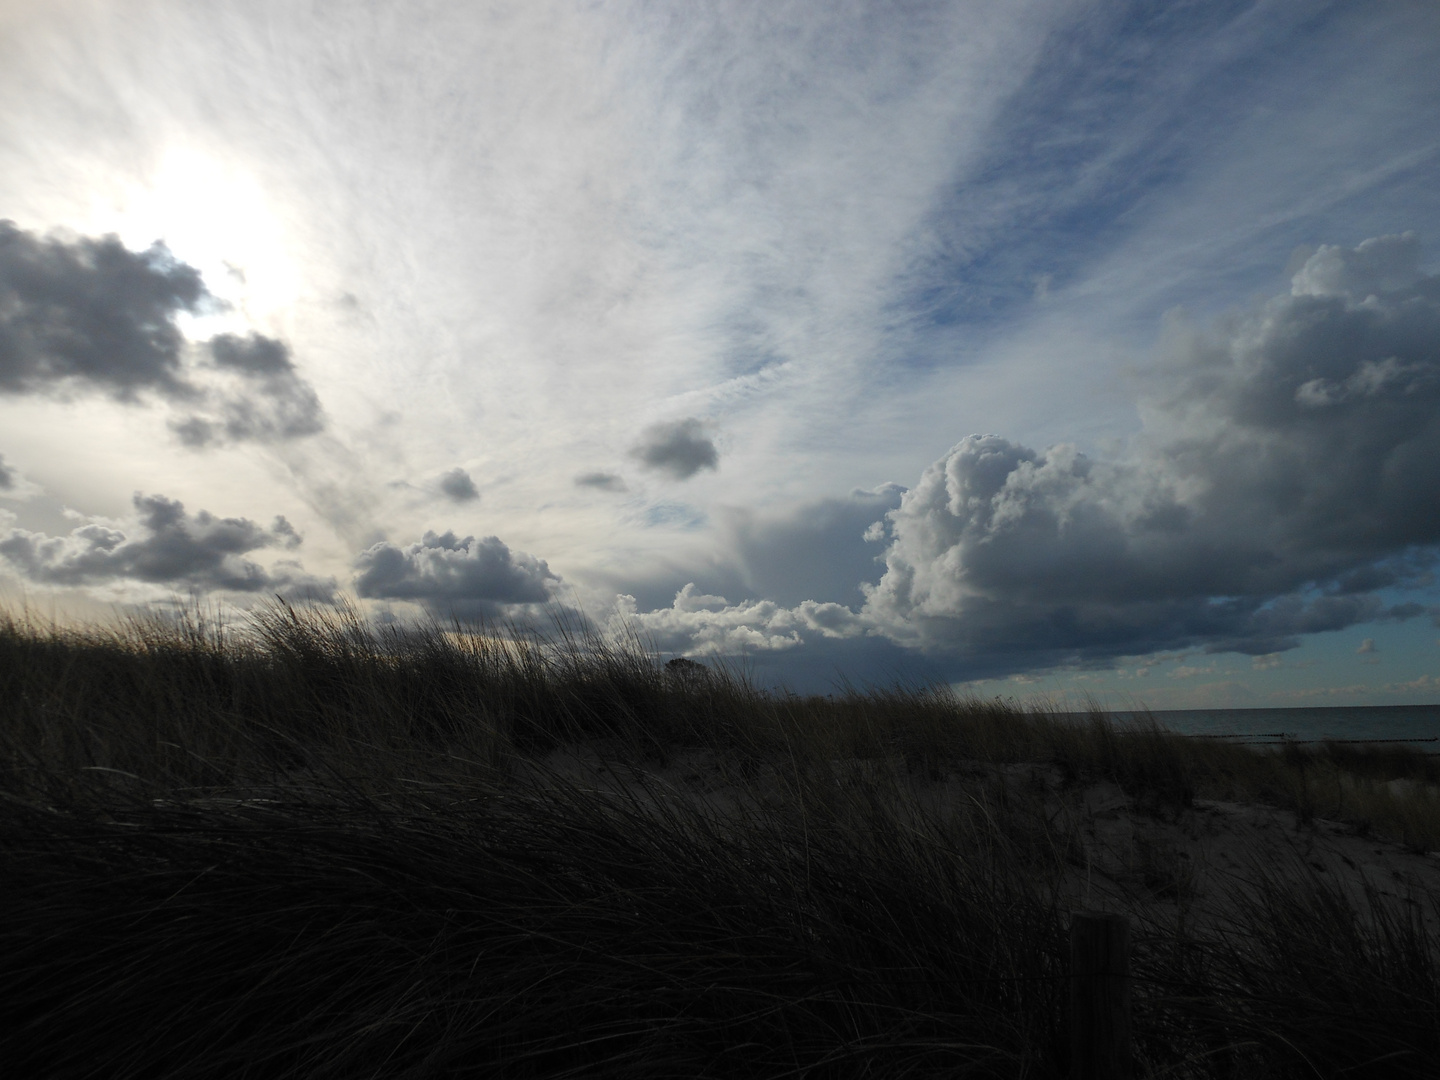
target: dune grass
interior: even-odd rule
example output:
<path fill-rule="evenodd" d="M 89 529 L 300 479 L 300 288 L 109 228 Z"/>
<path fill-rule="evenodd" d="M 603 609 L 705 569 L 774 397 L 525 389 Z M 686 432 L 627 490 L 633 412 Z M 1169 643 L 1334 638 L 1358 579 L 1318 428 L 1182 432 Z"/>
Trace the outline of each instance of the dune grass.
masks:
<path fill-rule="evenodd" d="M 734 670 L 665 665 L 635 641 L 615 643 L 560 628 L 548 639 L 444 625 L 377 628 L 346 607 L 296 609 L 277 602 L 234 629 L 196 611 L 67 630 L 13 617 L 0 622 L 0 1054 L 9 1075 L 122 1077 L 663 1076 L 1065 1076 L 1065 876 L 1073 840 L 1044 820 L 1004 811 L 984 791 L 942 814 L 916 798 L 909 780 L 968 763 L 1039 763 L 1074 782 L 1114 780 L 1144 814 L 1180 814 L 1198 795 L 1274 801 L 1301 816 L 1347 818 L 1421 848 L 1440 845 L 1436 760 L 1417 753 L 1333 745 L 1265 752 L 1113 724 L 1097 712 L 1082 723 L 932 689 L 878 688 L 813 698 L 761 692 Z M 1422 911 L 1372 894 L 1360 911 L 1339 887 L 1312 874 L 1303 884 L 1261 873 L 1222 932 L 1205 933 L 1136 909 L 1135 1026 L 1142 1075 L 1188 1077 L 1430 1076 L 1440 1056 L 1440 965 Z M 742 790 L 737 810 L 720 816 L 659 780 L 657 767 L 696 746 L 715 751 Z M 581 743 L 628 772 L 626 785 L 592 785 L 547 764 L 550 751 Z"/>

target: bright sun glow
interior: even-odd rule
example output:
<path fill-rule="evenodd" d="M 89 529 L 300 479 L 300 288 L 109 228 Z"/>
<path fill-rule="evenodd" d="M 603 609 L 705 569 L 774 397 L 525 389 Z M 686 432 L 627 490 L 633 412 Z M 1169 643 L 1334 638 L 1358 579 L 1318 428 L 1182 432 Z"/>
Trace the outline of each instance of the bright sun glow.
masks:
<path fill-rule="evenodd" d="M 110 226 L 131 249 L 142 249 L 161 239 L 178 259 L 199 269 L 209 290 L 232 306 L 229 311 L 181 321 L 193 337 L 263 324 L 295 301 L 300 277 L 287 251 L 283 227 L 255 178 L 210 156 L 184 148 L 167 152 L 148 185 L 128 193 L 120 220 Z"/>

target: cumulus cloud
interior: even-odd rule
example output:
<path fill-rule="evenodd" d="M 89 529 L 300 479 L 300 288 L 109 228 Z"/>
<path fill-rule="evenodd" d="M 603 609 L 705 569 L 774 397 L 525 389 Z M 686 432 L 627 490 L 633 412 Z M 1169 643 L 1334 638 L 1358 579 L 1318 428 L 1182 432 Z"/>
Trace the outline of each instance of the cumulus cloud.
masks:
<path fill-rule="evenodd" d="M 678 480 L 688 479 L 703 469 L 714 470 L 718 468 L 718 452 L 708 433 L 708 425 L 697 418 L 687 418 L 676 421 L 652 425 L 643 431 L 641 440 L 629 453 L 645 468 L 660 472 Z"/>
<path fill-rule="evenodd" d="M 865 665 L 880 677 L 890 677 L 903 668 L 911 673 L 919 669 L 911 662 L 897 663 L 899 650 L 872 637 L 869 658 L 858 656 L 858 639 L 868 623 L 853 611 L 863 599 L 861 584 L 881 576 L 885 514 L 898 506 L 904 488 L 890 483 L 764 512 L 732 507 L 719 510 L 720 551 L 711 551 L 701 564 L 657 567 L 651 576 L 632 576 L 625 585 L 624 611 L 640 611 L 634 623 L 664 642 L 666 651 L 705 650 L 722 653 L 724 641 L 751 653 L 787 649 L 800 641 L 807 645 L 806 657 L 786 660 L 786 679 L 806 664 L 822 680 L 832 677 L 837 666 Z M 722 595 L 753 597 L 736 603 L 717 602 Z M 712 598 L 697 609 L 692 597 Z M 842 640 L 857 646 L 837 649 Z M 751 625 L 754 635 L 739 630 Z"/>
<path fill-rule="evenodd" d="M 439 484 L 441 491 L 448 497 L 457 502 L 465 502 L 474 500 L 479 498 L 479 492 L 468 472 L 458 466 L 449 470 L 440 477 Z"/>
<path fill-rule="evenodd" d="M 670 607 L 637 614 L 627 597 L 620 612 L 672 651 L 782 650 L 823 634 L 883 637 L 929 655 L 950 657 L 950 671 L 972 677 L 1180 649 L 1249 654 L 1266 668 L 1304 635 L 1427 613 L 1420 603 L 1387 603 L 1378 592 L 1427 582 L 1440 544 L 1440 277 L 1421 274 L 1417 242 L 1407 235 L 1377 238 L 1353 248 L 1321 247 L 1298 268 L 1289 292 L 1204 332 L 1173 328 L 1157 392 L 1140 403 L 1144 430 L 1119 457 L 1096 460 L 1063 443 L 1039 452 L 994 434 L 964 438 L 908 491 L 891 486 L 792 520 L 764 522 L 737 512 L 728 521 L 747 591 L 770 598 L 733 604 L 688 585 Z M 814 568 L 795 552 L 841 551 L 865 597 L 861 610 L 800 601 L 797 582 Z M 866 545 L 884 554 L 879 581 L 866 581 Z M 867 499 L 882 520 L 861 526 Z M 821 587 L 809 596 L 844 596 Z"/>
<path fill-rule="evenodd" d="M 1357 654 L 1372 654 L 1378 651 L 1373 638 L 1364 638 L 1356 650 Z"/>
<path fill-rule="evenodd" d="M 193 392 L 183 373 L 184 339 L 174 322 L 178 312 L 197 310 L 209 297 L 198 271 L 175 260 L 161 243 L 143 252 L 129 252 L 114 235 L 101 238 L 41 238 L 0 220 L 0 390 L 16 394 L 58 389 L 88 383 L 122 400 L 132 400 L 141 389 L 180 397 Z"/>
<path fill-rule="evenodd" d="M 628 487 L 622 477 L 616 474 L 602 471 L 594 471 L 580 474 L 576 476 L 574 481 L 577 486 L 590 487 L 605 491 L 620 493 L 627 491 Z"/>
<path fill-rule="evenodd" d="M 18 481 L 18 476 L 14 468 L 6 464 L 2 455 L 0 455 L 0 491 L 12 491 L 16 488 Z"/>
<path fill-rule="evenodd" d="M 805 643 L 807 635 L 833 639 L 858 637 L 865 632 L 865 623 L 850 609 L 838 603 L 807 601 L 789 608 L 768 599 L 731 604 L 725 597 L 700 593 L 692 582 L 677 593 L 671 607 L 639 613 L 634 597 L 621 595 L 610 621 L 610 630 L 617 634 L 637 631 L 662 652 L 724 655 L 785 650 Z"/>
<path fill-rule="evenodd" d="M 542 559 L 511 549 L 495 536 L 457 538 L 453 532 L 426 532 L 420 541 L 402 547 L 390 542 L 376 543 L 357 559 L 355 587 L 361 597 L 414 601 L 444 615 L 492 617 L 503 613 L 508 606 L 544 603 L 551 599 L 553 588 L 560 580 Z"/>
<path fill-rule="evenodd" d="M 1369 297 L 1406 291 L 1422 279 L 1420 268 L 1420 245 L 1413 233 L 1369 238 L 1352 249 L 1336 245 L 1323 245 L 1310 256 L 1293 277 L 1291 293 L 1295 296 L 1340 297 L 1357 302 Z"/>
<path fill-rule="evenodd" d="M 178 589 L 256 592 L 300 585 L 313 594 L 330 595 L 334 583 L 310 577 L 292 563 L 268 571 L 244 556 L 264 548 L 294 549 L 302 539 L 286 519 L 278 516 L 268 528 L 246 518 L 221 518 L 203 510 L 190 515 L 180 502 L 160 495 L 134 495 L 135 517 L 123 522 L 93 521 L 59 537 L 13 528 L 0 537 L 0 555 L 27 579 L 44 585 L 71 586 L 102 585 L 128 581 L 160 585 Z"/>
<path fill-rule="evenodd" d="M 1039 452 L 995 435 L 970 435 L 934 464 L 887 518 L 891 539 L 883 578 L 868 590 L 864 613 L 897 642 L 984 657 L 997 667 L 1080 661 L 1192 645 L 1265 656 L 1294 646 L 1302 634 L 1419 613 L 1414 604 L 1386 608 L 1374 591 L 1418 582 L 1432 563 L 1440 536 L 1440 277 L 1420 275 L 1418 244 L 1410 235 L 1377 238 L 1352 249 L 1322 246 L 1295 274 L 1290 291 L 1208 333 L 1175 333 L 1170 344 L 1168 391 L 1142 402 L 1143 431 L 1126 454 L 1112 460 L 1095 460 L 1064 444 Z"/>
<path fill-rule="evenodd" d="M 176 324 L 177 315 L 224 307 L 207 290 L 198 271 L 174 258 L 161 242 L 142 252 L 129 251 L 117 237 L 40 237 L 0 220 L 0 393 L 68 393 L 95 388 L 122 402 L 135 402 L 147 390 L 195 410 L 171 424 L 183 442 L 196 447 L 224 441 L 272 441 L 314 434 L 324 427 L 316 392 L 299 375 L 283 342 L 261 335 L 220 334 L 197 348 L 188 344 Z"/>

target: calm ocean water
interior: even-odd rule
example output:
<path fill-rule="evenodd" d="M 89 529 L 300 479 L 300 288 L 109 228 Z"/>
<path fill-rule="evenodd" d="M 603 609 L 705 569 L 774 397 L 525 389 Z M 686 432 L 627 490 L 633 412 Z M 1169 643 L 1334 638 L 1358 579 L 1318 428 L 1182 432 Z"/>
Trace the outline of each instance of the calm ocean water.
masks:
<path fill-rule="evenodd" d="M 1226 737 L 1238 741 L 1261 743 L 1334 739 L 1366 741 L 1397 740 L 1414 741 L 1415 748 L 1440 753 L 1440 705 L 1418 706 L 1276 708 L 1212 710 L 1167 710 L 1150 713 L 1161 726 L 1183 734 Z M 1111 715 L 1121 724 L 1144 714 L 1117 712 Z"/>

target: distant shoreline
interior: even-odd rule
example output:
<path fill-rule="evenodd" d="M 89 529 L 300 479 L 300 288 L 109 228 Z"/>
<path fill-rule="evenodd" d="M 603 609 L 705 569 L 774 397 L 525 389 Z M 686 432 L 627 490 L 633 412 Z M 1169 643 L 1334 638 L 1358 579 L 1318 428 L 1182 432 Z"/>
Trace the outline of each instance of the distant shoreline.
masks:
<path fill-rule="evenodd" d="M 1423 705 L 1339 706 L 1312 706 L 1261 708 L 1161 710 L 1116 710 L 1107 714 L 1120 725 L 1150 718 L 1168 730 L 1185 735 L 1223 737 L 1252 741 L 1259 744 L 1318 741 L 1408 742 L 1424 750 L 1423 740 L 1440 737 L 1440 704 Z M 1440 752 L 1439 741 L 1427 752 Z"/>

